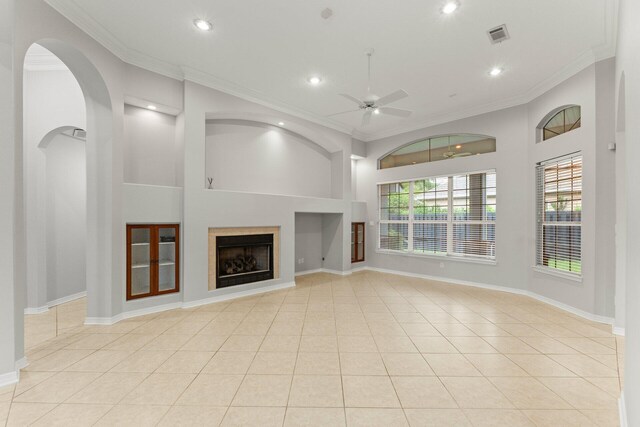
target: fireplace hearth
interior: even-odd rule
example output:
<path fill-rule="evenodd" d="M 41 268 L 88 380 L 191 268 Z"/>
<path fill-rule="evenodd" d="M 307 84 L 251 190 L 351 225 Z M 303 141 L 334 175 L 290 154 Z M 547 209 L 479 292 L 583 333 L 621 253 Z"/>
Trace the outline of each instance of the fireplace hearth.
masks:
<path fill-rule="evenodd" d="M 218 236 L 216 240 L 216 288 L 221 288 L 267 280 L 274 279 L 274 261 L 273 257 L 274 239 L 274 234 L 253 234 L 249 235 L 240 235 Z"/>

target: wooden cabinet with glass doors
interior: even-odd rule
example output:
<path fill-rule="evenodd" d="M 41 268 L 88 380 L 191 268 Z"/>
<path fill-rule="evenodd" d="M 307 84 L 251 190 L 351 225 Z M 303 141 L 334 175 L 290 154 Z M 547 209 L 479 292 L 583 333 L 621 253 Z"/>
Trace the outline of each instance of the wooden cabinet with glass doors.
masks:
<path fill-rule="evenodd" d="M 171 293 L 179 292 L 179 224 L 136 224 L 127 226 L 127 300 L 135 299 Z"/>
<path fill-rule="evenodd" d="M 352 263 L 361 262 L 365 260 L 365 222 L 356 222 L 352 223 L 351 232 L 351 259 Z"/>

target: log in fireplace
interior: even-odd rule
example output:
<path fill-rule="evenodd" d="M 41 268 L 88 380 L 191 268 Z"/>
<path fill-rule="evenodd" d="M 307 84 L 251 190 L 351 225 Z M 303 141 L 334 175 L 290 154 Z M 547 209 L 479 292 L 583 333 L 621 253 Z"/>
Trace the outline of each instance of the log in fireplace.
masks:
<path fill-rule="evenodd" d="M 217 268 L 216 287 L 220 288 L 255 282 L 274 279 L 273 256 L 273 234 L 255 234 L 251 235 L 217 236 L 216 241 L 216 262 Z"/>

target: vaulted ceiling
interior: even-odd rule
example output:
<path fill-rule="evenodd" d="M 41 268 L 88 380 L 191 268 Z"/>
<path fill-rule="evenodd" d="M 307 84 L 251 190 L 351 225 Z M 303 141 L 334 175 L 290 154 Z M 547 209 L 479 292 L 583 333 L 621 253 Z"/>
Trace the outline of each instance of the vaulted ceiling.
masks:
<path fill-rule="evenodd" d="M 525 102 L 593 62 L 613 55 L 615 51 L 616 0 L 460 0 L 458 10 L 448 15 L 442 13 L 443 0 L 272 0 L 92 0 L 47 0 L 50 4 L 124 60 L 175 77 L 192 79 L 246 98 L 254 99 L 368 140 L 418 128 L 427 125 Z M 367 65 L 365 51 L 373 47 L 372 90 L 378 97 L 403 88 L 410 96 L 392 105 L 415 112 L 408 118 L 374 116 L 369 125 L 361 125 L 362 112 L 356 112 L 328 118 L 328 114 L 351 109 L 355 105 L 337 94 L 348 93 L 360 98 L 367 95 Z M 496 45 L 490 43 L 486 30 L 502 24 L 507 24 L 511 39 Z M 194 18 L 203 18 L 213 23 L 213 31 L 201 32 L 192 25 Z M 318 74 L 324 80 L 317 86 L 308 85 L 307 77 Z M 496 66 L 505 70 L 499 77 L 490 77 L 489 70 Z M 334 12 L 329 19 L 321 18 L 321 12 L 328 7 Z"/>

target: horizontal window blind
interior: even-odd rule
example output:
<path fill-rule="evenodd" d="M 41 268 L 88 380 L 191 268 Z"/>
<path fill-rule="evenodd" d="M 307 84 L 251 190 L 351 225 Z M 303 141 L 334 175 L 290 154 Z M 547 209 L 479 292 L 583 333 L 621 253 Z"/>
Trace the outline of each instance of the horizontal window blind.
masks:
<path fill-rule="evenodd" d="M 536 203 L 537 215 L 536 262 L 537 266 L 566 272 L 578 275 L 582 273 L 581 249 L 582 209 L 582 177 L 583 165 L 581 153 L 578 153 L 561 158 L 539 163 L 536 167 Z"/>
<path fill-rule="evenodd" d="M 495 259 L 496 183 L 495 170 L 461 175 L 427 178 L 411 181 L 379 185 L 380 224 L 379 231 L 379 249 L 397 251 L 420 254 L 443 255 Z"/>

